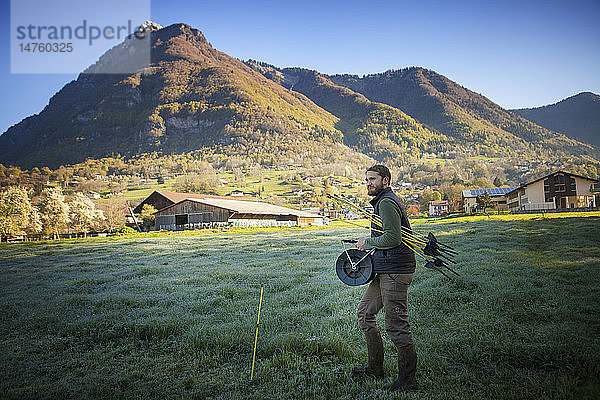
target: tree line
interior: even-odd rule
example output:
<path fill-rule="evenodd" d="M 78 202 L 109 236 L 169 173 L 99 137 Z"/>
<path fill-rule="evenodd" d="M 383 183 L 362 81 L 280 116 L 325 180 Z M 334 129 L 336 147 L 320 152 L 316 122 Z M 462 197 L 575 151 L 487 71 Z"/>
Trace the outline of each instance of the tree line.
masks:
<path fill-rule="evenodd" d="M 18 186 L 10 186 L 0 193 L 0 237 L 4 239 L 17 236 L 29 237 L 34 236 L 57 238 L 66 233 L 84 237 L 91 232 L 115 232 L 125 226 L 125 216 L 127 212 L 127 206 L 124 200 L 118 199 L 109 201 L 97 207 L 91 199 L 78 191 L 67 199 L 63 193 L 63 189 L 59 187 L 46 187 L 39 196 L 32 196 L 33 190 Z"/>

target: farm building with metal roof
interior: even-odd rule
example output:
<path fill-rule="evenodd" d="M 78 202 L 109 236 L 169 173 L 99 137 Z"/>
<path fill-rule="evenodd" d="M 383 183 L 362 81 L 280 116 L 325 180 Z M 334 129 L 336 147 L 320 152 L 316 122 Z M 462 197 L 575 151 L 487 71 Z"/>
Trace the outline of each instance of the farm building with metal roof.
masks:
<path fill-rule="evenodd" d="M 195 198 L 199 199 L 210 198 L 219 198 L 219 196 L 209 195 L 205 194 L 185 193 L 165 191 L 155 191 L 145 199 L 138 205 L 133 209 L 133 213 L 140 214 L 142 211 L 142 209 L 145 204 L 152 205 L 156 210 L 160 210 L 168 206 L 179 202 L 187 198 Z"/>
<path fill-rule="evenodd" d="M 206 227 L 225 226 L 232 226 L 236 227 L 249 226 L 255 227 L 262 226 L 294 226 L 323 225 L 323 217 L 319 215 L 261 202 L 236 200 L 213 196 L 202 198 L 186 198 L 165 207 L 155 213 L 155 230 L 174 230 L 197 229 Z"/>

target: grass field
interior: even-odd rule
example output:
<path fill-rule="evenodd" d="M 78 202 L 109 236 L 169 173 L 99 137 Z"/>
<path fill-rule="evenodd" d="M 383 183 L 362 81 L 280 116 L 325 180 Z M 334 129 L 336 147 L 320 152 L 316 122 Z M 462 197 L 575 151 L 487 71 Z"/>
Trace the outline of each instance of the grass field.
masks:
<path fill-rule="evenodd" d="M 289 176 L 293 175 L 293 172 L 288 170 L 274 170 L 272 171 L 263 171 L 259 174 L 243 174 L 243 181 L 236 181 L 233 172 L 225 172 L 217 174 L 217 177 L 225 180 L 230 183 L 226 186 L 212 188 L 215 195 L 224 196 L 230 195 L 233 190 L 240 190 L 248 194 L 252 193 L 256 194 L 260 193 L 260 197 L 269 197 L 273 195 L 286 202 L 293 204 L 294 200 L 298 200 L 295 196 L 287 194 L 295 190 L 312 190 L 309 184 L 301 182 L 288 182 Z M 159 184 L 152 182 L 136 185 L 130 185 L 123 193 L 124 199 L 131 202 L 134 207 L 155 191 L 177 191 L 174 179 L 163 184 Z M 351 178 L 343 177 L 335 177 L 342 182 L 344 195 L 355 195 L 359 192 L 359 187 L 349 187 L 355 180 Z M 110 198 L 104 197 L 98 200 L 99 203 L 107 202 Z M 105 196 L 110 193 L 108 189 L 101 193 Z"/>
<path fill-rule="evenodd" d="M 241 234 L 144 236 L 0 245 L 0 398 L 99 398 L 346 399 L 395 398 L 420 399 L 572 399 L 600 398 L 600 217 L 581 218 L 457 221 L 416 225 L 417 231 L 432 232 L 459 251 L 457 270 L 463 275 L 451 281 L 419 265 L 409 292 L 409 314 L 419 357 L 419 392 L 405 395 L 387 395 L 384 386 L 392 383 L 396 371 L 393 346 L 386 337 L 386 382 L 354 382 L 348 372 L 351 366 L 363 362 L 366 356 L 363 336 L 356 325 L 355 308 L 365 287 L 348 287 L 338 282 L 332 268 L 340 249 L 339 239 L 361 236 L 363 231 L 343 228 L 258 232 Z M 249 383 L 260 285 L 265 284 L 254 380 Z"/>

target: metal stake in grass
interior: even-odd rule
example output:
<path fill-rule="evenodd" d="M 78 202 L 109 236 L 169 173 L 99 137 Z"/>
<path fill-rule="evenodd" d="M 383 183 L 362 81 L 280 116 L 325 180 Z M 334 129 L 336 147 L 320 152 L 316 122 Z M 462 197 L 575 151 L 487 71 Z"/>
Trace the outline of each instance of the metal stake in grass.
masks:
<path fill-rule="evenodd" d="M 259 330 L 260 317 L 261 311 L 262 301 L 263 295 L 264 285 L 261 285 L 260 299 L 259 302 L 258 315 L 257 320 L 255 337 L 253 354 L 251 372 L 251 377 L 250 381 L 252 382 L 253 381 L 253 377 L 255 362 L 256 353 L 258 336 Z"/>

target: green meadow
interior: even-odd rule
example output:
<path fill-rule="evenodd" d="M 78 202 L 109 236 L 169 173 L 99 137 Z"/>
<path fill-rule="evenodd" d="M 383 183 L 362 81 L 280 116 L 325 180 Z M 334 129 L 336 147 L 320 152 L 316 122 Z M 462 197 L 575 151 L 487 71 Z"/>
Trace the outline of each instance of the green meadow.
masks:
<path fill-rule="evenodd" d="M 417 376 L 421 390 L 408 394 L 388 394 L 385 389 L 396 378 L 395 349 L 385 337 L 386 380 L 355 382 L 349 374 L 350 367 L 365 361 L 364 339 L 356 324 L 355 309 L 366 287 L 348 287 L 339 282 L 332 267 L 341 249 L 339 239 L 365 235 L 359 228 L 300 229 L 209 234 L 137 235 L 129 237 L 0 244 L 0 399 L 142 398 L 147 399 L 395 399 L 589 399 L 600 398 L 600 216 L 548 219 L 474 219 L 415 224 L 420 233 L 432 232 L 459 252 L 456 269 L 462 276 L 449 280 L 419 263 L 409 294 L 409 315 L 419 357 Z M 253 379 L 250 383 L 253 352 L 261 285 L 264 289 Z"/>

